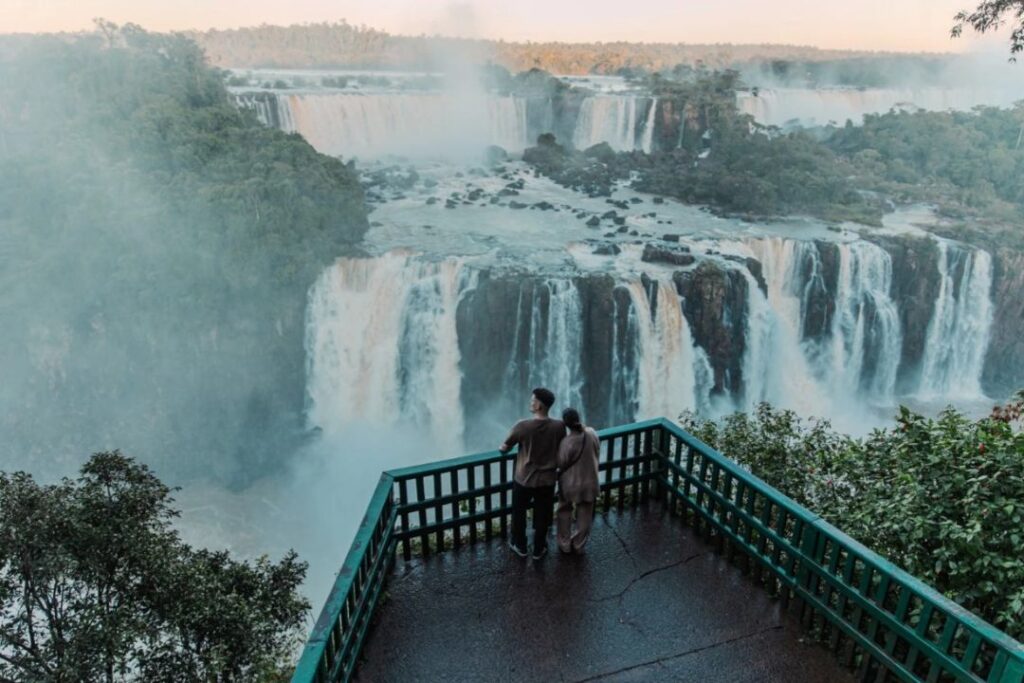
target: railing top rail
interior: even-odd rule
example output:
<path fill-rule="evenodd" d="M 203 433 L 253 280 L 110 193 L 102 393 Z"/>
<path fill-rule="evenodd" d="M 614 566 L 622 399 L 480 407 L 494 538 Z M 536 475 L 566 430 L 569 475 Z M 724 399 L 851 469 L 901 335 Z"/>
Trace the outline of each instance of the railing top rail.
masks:
<path fill-rule="evenodd" d="M 943 595 L 933 588 L 878 554 L 742 468 L 734 461 L 706 444 L 667 419 L 662 419 L 662 426 L 673 435 L 705 456 L 714 460 L 733 475 L 774 502 L 783 506 L 856 554 L 867 564 L 884 573 L 912 590 L 923 599 L 938 607 L 1016 658 L 1024 658 L 1024 645 Z"/>
<path fill-rule="evenodd" d="M 445 472 L 450 470 L 499 460 L 510 456 L 516 453 L 514 449 L 508 453 L 502 453 L 498 450 L 494 450 L 438 461 L 389 470 L 385 472 L 396 481 L 400 482 L 407 479 L 436 472 Z M 599 430 L 598 435 L 602 441 L 613 437 L 631 434 L 643 430 L 662 426 L 666 421 L 662 418 L 658 418 Z"/>
<path fill-rule="evenodd" d="M 305 645 L 293 677 L 292 681 L 314 681 L 330 634 L 336 623 L 364 555 L 392 491 L 393 479 L 388 473 L 383 473 L 372 496 L 364 517 L 358 529 L 325 603 Z"/>
<path fill-rule="evenodd" d="M 718 451 L 683 429 L 678 425 L 665 418 L 660 418 L 661 426 L 692 448 L 715 461 L 723 469 L 750 488 L 756 490 L 774 503 L 786 508 L 788 512 L 808 523 L 812 523 L 820 519 L 820 517 L 751 473 L 729 457 Z"/>

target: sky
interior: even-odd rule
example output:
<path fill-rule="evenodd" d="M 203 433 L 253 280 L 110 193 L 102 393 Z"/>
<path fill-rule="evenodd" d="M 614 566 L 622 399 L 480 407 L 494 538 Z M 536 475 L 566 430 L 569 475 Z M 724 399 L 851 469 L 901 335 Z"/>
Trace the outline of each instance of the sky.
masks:
<path fill-rule="evenodd" d="M 399 34 L 439 34 L 518 41 L 607 41 L 711 43 L 768 43 L 810 45 L 826 48 L 908 51 L 960 52 L 982 46 L 996 46 L 999 37 L 950 39 L 949 32 L 955 12 L 978 5 L 978 0 L 615 0 L 356 0 L 0 0 L 0 33 L 70 31 L 89 29 L 93 18 L 100 17 L 119 23 L 133 22 L 153 31 L 239 27 L 263 24 L 286 24 L 342 20 Z"/>

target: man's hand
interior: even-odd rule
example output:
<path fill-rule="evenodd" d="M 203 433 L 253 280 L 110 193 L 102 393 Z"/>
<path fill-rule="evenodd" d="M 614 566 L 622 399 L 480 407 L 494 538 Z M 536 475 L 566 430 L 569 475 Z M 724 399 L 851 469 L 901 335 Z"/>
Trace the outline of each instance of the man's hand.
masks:
<path fill-rule="evenodd" d="M 503 443 L 498 448 L 499 452 L 503 453 L 507 453 L 510 449 L 510 448 L 507 443 Z"/>

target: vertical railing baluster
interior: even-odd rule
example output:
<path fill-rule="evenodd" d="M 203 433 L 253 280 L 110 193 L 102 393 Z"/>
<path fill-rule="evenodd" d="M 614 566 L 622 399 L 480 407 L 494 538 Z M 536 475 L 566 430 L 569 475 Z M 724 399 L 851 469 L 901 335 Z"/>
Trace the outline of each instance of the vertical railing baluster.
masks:
<path fill-rule="evenodd" d="M 682 452 L 683 444 L 681 440 L 674 436 L 670 438 L 674 443 L 672 462 L 676 466 L 672 468 L 672 494 L 670 498 L 671 504 L 671 511 L 674 516 L 678 508 L 684 524 L 686 523 L 686 505 L 678 501 L 680 474 L 679 469 L 682 463 Z"/>
<path fill-rule="evenodd" d="M 606 440 L 605 447 L 605 462 L 606 466 L 604 470 L 604 508 L 605 512 L 609 511 L 611 499 L 611 485 L 613 473 L 611 464 L 614 457 L 614 436 Z"/>
<path fill-rule="evenodd" d="M 408 562 L 411 558 L 411 544 L 409 534 L 409 514 L 404 510 L 408 504 L 408 479 L 403 479 L 398 483 L 399 489 L 399 499 L 402 510 L 400 517 L 401 521 L 401 530 L 403 535 L 402 544 L 402 551 L 404 560 Z"/>
<path fill-rule="evenodd" d="M 434 494 L 436 502 L 434 506 L 435 518 L 434 522 L 436 529 L 435 540 L 438 552 L 444 552 L 445 548 L 444 532 L 440 525 L 444 522 L 444 516 L 443 505 L 441 502 L 443 492 L 441 471 L 433 472 Z"/>
<path fill-rule="evenodd" d="M 502 485 L 500 493 L 501 516 L 500 519 L 500 533 L 502 538 L 508 538 L 508 527 L 509 515 L 507 508 L 509 504 L 508 499 L 509 493 L 508 489 L 509 477 L 509 460 L 506 456 L 499 460 L 500 465 L 499 474 L 500 481 Z"/>
<path fill-rule="evenodd" d="M 627 478 L 627 469 L 628 449 L 629 436 L 625 435 L 620 438 L 621 445 L 620 450 L 619 479 L 618 489 L 619 493 L 618 506 L 619 510 L 622 510 L 625 502 L 626 492 L 626 484 L 624 483 Z"/>
<path fill-rule="evenodd" d="M 646 498 L 644 483 L 641 478 L 645 473 L 643 458 L 643 434 L 635 431 L 632 436 L 633 452 L 634 463 L 631 467 L 633 480 L 632 487 L 632 505 L 637 505 L 641 500 Z"/>
<path fill-rule="evenodd" d="M 467 471 L 467 483 L 469 495 L 469 512 L 470 516 L 469 531 L 469 540 L 470 544 L 475 544 L 477 540 L 477 523 L 476 518 L 477 508 L 476 479 L 475 475 L 476 465 L 470 465 Z"/>
<path fill-rule="evenodd" d="M 426 499 L 425 492 L 424 477 L 421 475 L 416 475 L 415 479 L 416 487 L 417 502 L 420 506 L 418 513 L 419 523 L 419 527 L 422 532 L 420 536 L 421 546 L 421 554 L 426 555 L 430 553 L 430 545 L 429 536 L 425 530 L 427 527 L 427 516 L 425 507 L 423 505 Z"/>
<path fill-rule="evenodd" d="M 485 531 L 485 540 L 490 541 L 493 536 L 492 524 L 493 520 L 492 516 L 493 508 L 493 495 L 490 490 L 492 486 L 492 463 L 488 462 L 483 466 L 484 487 L 487 492 L 484 497 L 484 509 L 486 514 Z"/>
<path fill-rule="evenodd" d="M 460 490 L 459 481 L 459 472 L 458 468 L 454 468 L 449 471 L 452 499 L 451 505 L 453 525 L 452 529 L 453 535 L 453 546 L 456 550 L 461 547 L 461 526 L 459 522 L 461 515 L 461 505 L 462 501 L 459 495 Z"/>

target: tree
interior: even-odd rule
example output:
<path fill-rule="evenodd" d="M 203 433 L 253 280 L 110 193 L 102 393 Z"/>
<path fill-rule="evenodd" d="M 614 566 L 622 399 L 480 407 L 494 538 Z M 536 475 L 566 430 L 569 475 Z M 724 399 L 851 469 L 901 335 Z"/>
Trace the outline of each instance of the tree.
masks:
<path fill-rule="evenodd" d="M 961 11 L 953 18 L 956 22 L 951 31 L 952 37 L 959 37 L 962 33 L 964 26 L 968 25 L 979 33 L 984 33 L 990 30 L 996 30 L 1006 23 L 1006 16 L 1013 16 L 1014 27 L 1010 36 L 1010 44 L 1011 56 L 1024 51 L 1024 0 L 983 0 L 974 11 Z M 1015 61 L 1015 57 L 1011 57 L 1011 61 Z"/>
<path fill-rule="evenodd" d="M 170 523 L 178 514 L 172 507 L 171 491 L 143 465 L 117 452 L 96 453 L 82 468 L 80 478 L 42 486 L 26 473 L 0 474 L 0 678 L 12 681 L 204 680 L 208 681 L 281 680 L 300 639 L 309 605 L 297 592 L 307 567 L 291 552 L 276 564 L 264 558 L 252 563 L 232 560 L 228 553 L 194 549 L 182 542 Z"/>

